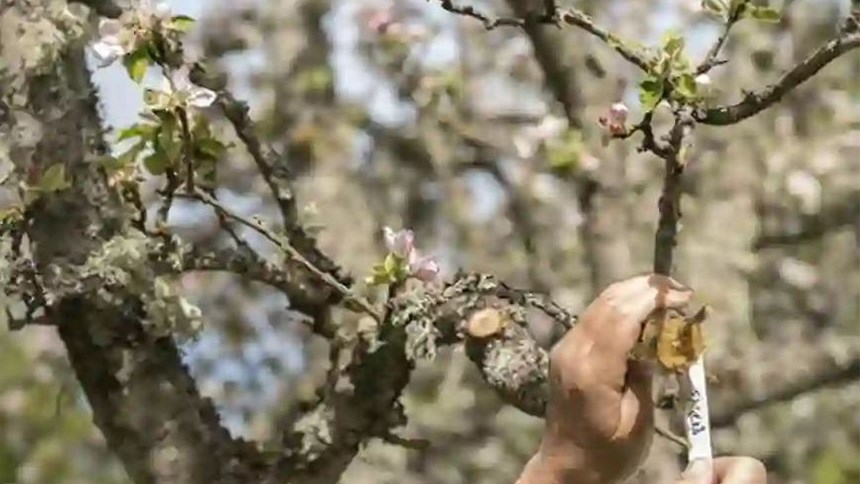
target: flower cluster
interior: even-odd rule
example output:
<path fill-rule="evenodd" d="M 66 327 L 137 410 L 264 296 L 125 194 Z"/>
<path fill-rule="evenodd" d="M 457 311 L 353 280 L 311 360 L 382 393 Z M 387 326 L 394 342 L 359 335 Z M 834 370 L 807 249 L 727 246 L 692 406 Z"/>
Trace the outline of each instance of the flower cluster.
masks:
<path fill-rule="evenodd" d="M 385 243 L 390 255 L 394 256 L 399 260 L 405 262 L 408 275 L 425 282 L 431 282 L 437 278 L 440 269 L 438 263 L 434 257 L 422 254 L 414 245 L 414 233 L 410 230 L 406 229 L 395 231 L 389 227 L 385 227 L 384 231 Z"/>
<path fill-rule="evenodd" d="M 626 123 L 629 112 L 629 110 L 625 104 L 621 103 L 614 103 L 610 108 L 607 114 L 599 118 L 599 123 L 608 133 L 612 137 L 623 136 L 627 134 L 628 130 Z"/>
<path fill-rule="evenodd" d="M 415 246 L 414 233 L 407 229 L 397 231 L 385 226 L 384 233 L 385 242 L 388 253 L 384 261 L 374 266 L 372 275 L 368 279 L 368 283 L 374 285 L 389 285 L 401 283 L 411 277 L 424 282 L 432 282 L 436 280 L 440 270 L 438 263 L 434 257 L 422 254 Z"/>
<path fill-rule="evenodd" d="M 93 51 L 100 66 L 105 67 L 126 55 L 135 51 L 149 41 L 152 32 L 158 30 L 181 30 L 180 25 L 176 24 L 169 5 L 165 2 L 160 2 L 154 5 L 148 0 L 137 0 L 131 9 L 124 12 L 119 19 L 103 19 L 98 27 L 99 39 L 93 46 Z"/>
<path fill-rule="evenodd" d="M 147 90 L 145 100 L 147 106 L 152 109 L 168 109 L 172 107 L 180 107 L 184 109 L 193 108 L 203 108 L 211 106 L 217 98 L 217 94 L 212 90 L 198 86 L 192 83 L 189 77 L 189 69 L 184 66 L 171 72 L 169 76 L 163 77 L 160 90 Z"/>

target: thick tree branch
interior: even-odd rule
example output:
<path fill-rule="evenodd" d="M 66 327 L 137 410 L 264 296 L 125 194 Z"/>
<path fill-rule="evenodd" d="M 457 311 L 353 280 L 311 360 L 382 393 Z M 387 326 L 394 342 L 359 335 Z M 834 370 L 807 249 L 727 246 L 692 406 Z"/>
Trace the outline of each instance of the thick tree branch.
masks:
<path fill-rule="evenodd" d="M 218 92 L 218 104 L 225 116 L 231 123 L 237 135 L 246 147 L 279 207 L 286 234 L 291 246 L 311 265 L 342 286 L 350 286 L 352 281 L 335 262 L 319 250 L 313 237 L 306 232 L 299 222 L 295 198 L 292 187 L 292 177 L 282 156 L 270 148 L 265 146 L 258 136 L 254 123 L 250 118 L 247 104 L 235 98 L 224 86 L 225 82 L 216 73 L 207 71 L 206 67 L 198 64 L 192 71 L 192 81 L 199 85 Z"/>
<path fill-rule="evenodd" d="M 65 285 L 77 282 L 64 280 L 108 239 L 122 232 L 128 218 L 117 195 L 107 189 L 103 173 L 89 160 L 92 155 L 105 153 L 94 96 L 82 49 L 66 45 L 45 26 L 49 10 L 32 4 L 5 3 L 0 9 L 0 24 L 4 30 L 11 25 L 32 37 L 39 35 L 47 48 L 32 50 L 32 44 L 17 40 L 26 36 L 12 36 L 0 48 L 0 58 L 26 54 L 38 60 L 41 52 L 55 51 L 58 57 L 44 60 L 35 73 L 16 67 L 13 75 L 17 77 L 14 109 L 29 116 L 41 134 L 35 146 L 18 145 L 12 139 L 12 148 L 22 155 L 15 158 L 18 170 L 38 172 L 60 162 L 73 183 L 63 192 L 45 195 L 27 209 L 33 217 L 27 232 L 36 265 L 41 270 L 46 288 L 58 294 L 49 311 L 51 323 L 58 327 L 76 375 L 93 410 L 95 422 L 124 465 L 131 478 L 140 483 L 252 483 L 259 474 L 264 459 L 253 447 L 231 438 L 219 421 L 212 403 L 200 395 L 179 356 L 175 343 L 168 337 L 156 336 L 146 324 L 145 304 L 138 294 L 115 295 L 115 300 L 96 289 L 69 296 L 59 290 Z"/>
<path fill-rule="evenodd" d="M 538 23 L 529 23 L 522 26 L 525 32 L 531 42 L 535 56 L 544 74 L 544 81 L 550 89 L 556 99 L 563 107 L 569 126 L 574 129 L 581 129 L 583 124 L 581 118 L 581 113 L 584 103 L 577 65 L 573 65 L 573 61 L 576 57 L 567 52 L 567 44 L 564 40 L 561 33 Z M 517 0 L 508 0 L 507 4 L 518 18 L 530 15 L 528 3 Z"/>
<path fill-rule="evenodd" d="M 808 215 L 803 215 L 800 219 L 800 225 L 796 230 L 781 232 L 767 232 L 760 235 L 753 243 L 753 249 L 760 250 L 775 247 L 801 244 L 807 242 L 818 240 L 824 237 L 829 233 L 855 224 L 860 226 L 860 195 L 855 195 L 839 202 L 822 208 L 819 213 Z"/>
<path fill-rule="evenodd" d="M 692 119 L 684 112 L 676 114 L 675 124 L 666 139 L 665 146 L 655 146 L 651 149 L 665 161 L 664 177 L 661 194 L 658 204 L 659 218 L 655 238 L 653 266 L 653 271 L 658 274 L 670 275 L 672 270 L 674 249 L 677 244 L 678 225 L 681 217 L 682 178 L 686 162 L 680 158 L 684 139 L 693 123 Z M 646 134 L 646 144 L 654 144 L 653 139 L 648 141 L 652 136 Z M 650 119 L 648 125 L 650 130 Z"/>
<path fill-rule="evenodd" d="M 174 343 L 169 336 L 153 337 L 140 324 L 147 316 L 141 312 L 140 302 L 131 297 L 124 311 L 98 306 L 85 298 L 64 300 L 57 309 L 55 320 L 77 378 L 92 408 L 95 422 L 104 434 L 110 448 L 122 461 L 130 477 L 137 483 L 227 483 L 242 484 L 256 481 L 266 468 L 266 461 L 253 444 L 233 439 L 222 425 L 212 401 L 201 396 Z"/>
<path fill-rule="evenodd" d="M 711 415 L 711 424 L 716 427 L 723 427 L 733 425 L 739 417 L 746 413 L 764 408 L 776 404 L 789 401 L 802 395 L 828 387 L 854 383 L 860 380 L 860 358 L 855 358 L 845 364 L 829 363 L 800 379 L 794 379 L 782 385 L 772 388 L 760 395 L 751 396 L 722 407 L 717 407 Z"/>
<path fill-rule="evenodd" d="M 246 251 L 224 250 L 223 251 L 204 253 L 190 252 L 183 255 L 181 268 L 165 267 L 164 273 L 200 271 L 219 271 L 232 273 L 247 280 L 258 282 L 279 290 L 287 297 L 291 308 L 311 318 L 312 322 L 311 329 L 317 334 L 327 339 L 335 338 L 336 330 L 330 319 L 329 308 L 334 302 L 331 298 L 339 299 L 341 294 L 336 292 L 322 293 L 307 290 L 306 279 L 301 275 L 301 271 L 287 270 Z"/>
<path fill-rule="evenodd" d="M 828 64 L 847 52 L 860 47 L 860 32 L 850 31 L 818 48 L 814 53 L 791 69 L 773 84 L 759 91 L 747 93 L 743 101 L 733 105 L 711 108 L 696 112 L 694 116 L 699 123 L 711 125 L 731 125 L 755 115 L 773 105 L 792 90 L 812 77 Z"/>

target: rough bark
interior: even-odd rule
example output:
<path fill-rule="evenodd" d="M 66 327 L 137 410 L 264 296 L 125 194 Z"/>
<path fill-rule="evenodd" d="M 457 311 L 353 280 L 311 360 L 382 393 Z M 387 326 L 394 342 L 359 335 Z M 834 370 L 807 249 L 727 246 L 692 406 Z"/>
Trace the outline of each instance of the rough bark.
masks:
<path fill-rule="evenodd" d="M 105 152 L 96 106 L 96 100 L 84 59 L 81 19 L 62 15 L 66 3 L 52 0 L 28 0 L 0 5 L 0 52 L 12 75 L 4 87 L 4 98 L 11 114 L 3 123 L 4 131 L 26 132 L 27 136 L 9 136 L 10 151 L 17 168 L 42 171 L 56 163 L 63 163 L 72 184 L 68 190 L 41 199 L 29 207 L 27 215 L 32 222 L 26 230 L 36 265 L 45 276 L 45 288 L 59 296 L 48 312 L 49 322 L 57 326 L 78 379 L 93 410 L 95 422 L 135 483 L 252 483 L 259 456 L 253 448 L 233 440 L 220 423 L 211 401 L 200 396 L 172 338 L 150 334 L 144 324 L 143 301 L 132 295 L 108 301 L 98 288 L 69 297 L 61 290 L 76 281 L 63 280 L 63 273 L 72 273 L 94 251 L 124 228 L 124 215 L 117 198 L 108 192 L 104 178 L 92 160 Z"/>

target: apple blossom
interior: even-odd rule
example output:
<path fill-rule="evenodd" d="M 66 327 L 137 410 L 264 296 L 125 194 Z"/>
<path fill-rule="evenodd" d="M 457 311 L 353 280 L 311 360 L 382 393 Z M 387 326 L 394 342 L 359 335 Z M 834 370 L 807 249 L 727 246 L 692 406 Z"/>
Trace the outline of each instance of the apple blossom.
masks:
<path fill-rule="evenodd" d="M 111 64 L 124 55 L 129 52 L 129 42 L 124 42 L 123 36 L 125 36 L 123 24 L 120 21 L 112 19 L 105 19 L 100 22 L 98 30 L 99 35 L 99 39 L 92 47 L 92 48 L 100 67 L 105 67 Z"/>
<path fill-rule="evenodd" d="M 607 130 L 610 136 L 622 136 L 628 133 L 626 123 L 629 112 L 629 110 L 625 104 L 621 103 L 615 103 L 610 106 L 607 115 L 599 117 L 599 124 Z"/>
<path fill-rule="evenodd" d="M 711 87 L 712 83 L 711 78 L 706 74 L 699 74 L 694 80 L 698 90 L 701 92 L 705 92 Z"/>
<path fill-rule="evenodd" d="M 412 277 L 425 282 L 430 282 L 435 280 L 440 272 L 440 268 L 436 259 L 432 256 L 424 255 L 415 247 L 414 234 L 411 230 L 403 229 L 396 231 L 389 227 L 385 227 L 384 232 L 385 244 L 390 256 L 394 255 L 408 277 Z"/>
<path fill-rule="evenodd" d="M 184 66 L 171 72 L 169 76 L 162 78 L 162 82 L 160 92 L 150 94 L 150 98 L 146 103 L 152 107 L 163 108 L 173 104 L 177 104 L 186 108 L 205 108 L 211 106 L 217 98 L 217 94 L 212 90 L 193 84 L 189 78 L 189 70 L 187 66 Z"/>
<path fill-rule="evenodd" d="M 414 252 L 414 234 L 411 230 L 405 229 L 395 231 L 389 227 L 384 227 L 384 234 L 386 246 L 389 252 L 405 260 Z"/>
<path fill-rule="evenodd" d="M 172 10 L 167 2 L 160 2 L 154 5 L 150 0 L 139 0 L 132 3 L 132 8 L 121 15 L 119 19 L 104 19 L 100 22 L 98 31 L 99 39 L 93 44 L 92 48 L 100 67 L 106 67 L 125 55 L 135 51 L 150 34 L 151 30 L 163 27 L 172 20 Z"/>
<path fill-rule="evenodd" d="M 434 257 L 423 255 L 417 249 L 410 252 L 409 263 L 409 271 L 412 277 L 425 282 L 431 282 L 435 280 L 440 272 L 440 268 L 438 263 Z"/>
<path fill-rule="evenodd" d="M 611 121 L 616 122 L 622 124 L 626 123 L 627 118 L 629 110 L 625 104 L 621 103 L 614 103 L 610 108 L 609 113 Z"/>

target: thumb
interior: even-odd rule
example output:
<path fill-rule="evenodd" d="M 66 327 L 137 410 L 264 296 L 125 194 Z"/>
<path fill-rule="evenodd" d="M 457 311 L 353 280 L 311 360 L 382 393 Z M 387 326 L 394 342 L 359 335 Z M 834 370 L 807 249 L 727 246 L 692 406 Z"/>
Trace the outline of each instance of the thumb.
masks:
<path fill-rule="evenodd" d="M 758 460 L 748 457 L 719 457 L 712 461 L 701 459 L 692 461 L 679 479 L 675 484 L 766 484 L 767 474 L 764 465 Z"/>
<path fill-rule="evenodd" d="M 685 470 L 675 484 L 712 484 L 714 481 L 714 476 L 712 462 L 710 459 L 697 459 L 690 462 Z"/>

